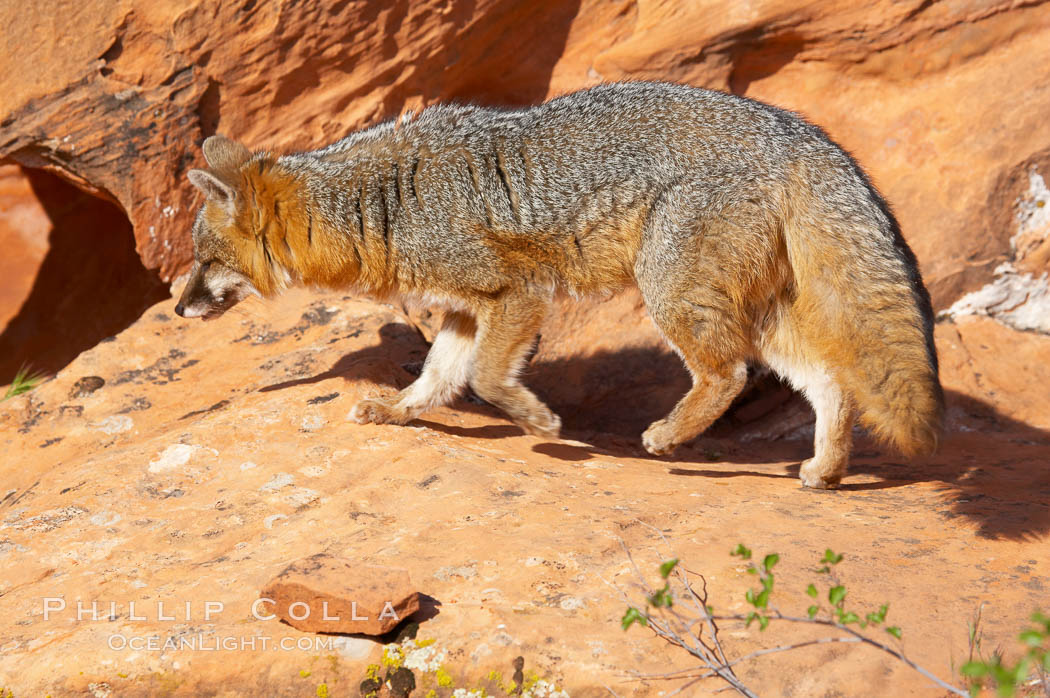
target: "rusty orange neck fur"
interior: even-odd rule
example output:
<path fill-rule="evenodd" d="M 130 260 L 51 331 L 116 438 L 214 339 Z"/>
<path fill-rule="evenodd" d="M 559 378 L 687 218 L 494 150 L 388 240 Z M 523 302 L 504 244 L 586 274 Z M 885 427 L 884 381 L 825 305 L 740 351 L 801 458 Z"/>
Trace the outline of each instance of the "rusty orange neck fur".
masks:
<path fill-rule="evenodd" d="M 234 240 L 244 273 L 263 296 L 270 297 L 291 286 L 298 284 L 331 288 L 353 287 L 377 296 L 387 296 L 400 289 L 392 260 L 392 241 L 384 240 L 378 245 L 351 221 L 334 220 L 311 195 L 305 181 L 305 175 L 283 166 L 279 160 L 271 156 L 260 156 L 239 171 L 238 187 L 244 202 L 233 222 L 238 234 Z"/>

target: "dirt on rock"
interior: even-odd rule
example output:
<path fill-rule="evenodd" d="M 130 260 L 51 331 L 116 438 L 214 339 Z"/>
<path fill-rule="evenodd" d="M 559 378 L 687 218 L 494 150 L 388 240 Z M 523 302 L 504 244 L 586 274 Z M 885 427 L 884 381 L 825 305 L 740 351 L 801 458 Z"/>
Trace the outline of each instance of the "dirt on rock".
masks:
<path fill-rule="evenodd" d="M 689 658 L 640 627 L 619 628 L 626 606 L 644 604 L 628 553 L 654 584 L 660 561 L 673 557 L 704 577 L 715 609 L 743 613 L 753 578 L 729 551 L 738 543 L 780 555 L 775 603 L 787 613 L 804 614 L 816 562 L 828 547 L 846 556 L 835 572 L 864 611 L 886 602 L 908 656 L 948 679 L 968 654 L 967 621 L 982 607 L 984 646 L 1016 655 L 1015 635 L 1050 592 L 1050 253 L 1050 129 L 1050 2 L 754 2 L 643 0 L 388 2 L 59 2 L 27 11 L 15 2 L 0 7 L 5 65 L 0 120 L 0 320 L 0 383 L 26 363 L 53 376 L 38 388 L 0 403 L 0 688 L 24 695 L 355 695 L 394 640 L 424 664 L 438 662 L 456 687 L 500 689 L 521 668 L 577 695 L 666 696 L 676 684 L 653 676 L 692 667 Z M 530 438 L 471 394 L 404 427 L 359 425 L 346 418 L 358 399 L 406 387 L 419 373 L 438 316 L 338 293 L 292 292 L 271 303 L 247 301 L 216 323 L 189 322 L 174 316 L 170 285 L 191 263 L 190 225 L 200 200 L 184 173 L 203 164 L 199 143 L 215 132 L 282 151 L 321 146 L 370 123 L 447 99 L 513 106 L 618 79 L 668 79 L 726 90 L 802 112 L 854 154 L 893 205 L 939 311 L 936 339 L 948 404 L 946 440 L 937 455 L 909 462 L 861 437 L 842 490 L 815 493 L 797 483 L 798 463 L 811 454 L 813 414 L 790 389 L 758 370 L 736 405 L 706 434 L 670 458 L 650 458 L 638 435 L 684 393 L 689 376 L 652 327 L 636 293 L 558 304 L 526 369 L 526 381 L 564 418 L 563 440 Z M 419 614 L 381 638 L 308 633 L 252 612 L 261 590 L 293 561 L 318 553 L 407 571 L 424 602 Z M 929 681 L 868 647 L 840 644 L 758 657 L 738 672 L 760 695 L 943 696 Z M 805 629 L 725 625 L 722 640 L 733 655 L 810 637 Z M 720 686 L 703 684 L 689 695 L 709 695 Z"/>
<path fill-rule="evenodd" d="M 252 2 L 146 3 L 130 0 L 95 5 L 61 1 L 27 14 L 16 2 L 0 9 L 8 39 L 0 48 L 10 69 L 2 76 L 5 98 L 0 108 L 0 162 L 16 163 L 30 179 L 41 169 L 119 207 L 131 225 L 120 233 L 104 216 L 79 222 L 78 235 L 101 244 L 114 272 L 148 285 L 152 273 L 169 282 L 187 269 L 193 252 L 188 232 L 200 197 L 185 179 L 188 168 L 203 166 L 200 143 L 218 131 L 258 148 L 292 150 L 319 147 L 362 127 L 440 101 L 453 99 L 500 106 L 522 105 L 605 81 L 629 79 L 676 80 L 760 99 L 803 113 L 858 157 L 895 208 L 939 309 L 946 310 L 973 292 L 990 291 L 955 309 L 957 314 L 998 314 L 1027 330 L 1031 317 L 1050 317 L 1046 213 L 1050 134 L 1043 126 L 1050 103 L 1046 64 L 1050 33 L 1050 3 L 1005 1 L 928 3 L 923 0 L 803 3 L 769 0 L 755 3 L 604 0 L 523 3 L 511 1 L 258 3 Z M 49 248 L 66 262 L 41 266 L 36 285 L 49 300 L 59 296 L 67 266 L 81 264 L 73 245 L 64 245 L 55 230 Z M 117 294 L 127 311 L 106 314 L 123 327 L 141 312 L 140 294 Z M 11 204 L 24 211 L 48 202 L 19 185 Z M 24 279 L 0 294 L 0 319 L 26 290 Z M 23 268 L 36 269 L 44 240 L 36 232 Z M 16 345 L 7 351 L 43 364 L 51 350 L 37 346 L 32 354 Z M 57 325 L 79 331 L 97 309 Z M 0 242 L 15 238 L 0 211 Z M 126 256 L 130 234 L 141 263 Z M 68 350 L 47 366 L 69 362 Z"/>
<path fill-rule="evenodd" d="M 187 322 L 172 316 L 169 300 L 153 307 L 114 340 L 89 350 L 33 392 L 0 404 L 4 475 L 0 501 L 1 678 L 18 695 L 71 695 L 105 683 L 117 695 L 196 695 L 212 693 L 312 695 L 321 682 L 335 695 L 353 695 L 369 664 L 381 662 L 382 644 L 355 636 L 312 635 L 251 613 L 260 590 L 292 561 L 315 552 L 408 570 L 418 591 L 433 600 L 417 635 L 446 649 L 445 666 L 466 687 L 518 656 L 572 694 L 655 695 L 667 682 L 632 680 L 631 672 L 660 673 L 689 666 L 688 658 L 637 626 L 624 633 L 618 624 L 629 602 L 641 603 L 625 548 L 654 580 L 660 560 L 675 557 L 706 577 L 715 607 L 740 612 L 752 579 L 729 551 L 737 542 L 780 555 L 779 606 L 801 612 L 816 561 L 827 547 L 847 554 L 838 572 L 861 608 L 888 602 L 909 656 L 947 678 L 967 651 L 967 619 L 983 603 L 985 637 L 1010 649 L 1013 636 L 1050 590 L 1049 426 L 1044 408 L 1050 338 L 1004 329 L 990 318 L 941 323 L 937 330 L 949 403 L 948 435 L 940 452 L 929 460 L 908 462 L 861 439 L 843 489 L 821 493 L 800 488 L 797 465 L 811 451 L 811 413 L 792 397 L 747 399 L 709 435 L 663 460 L 645 455 L 632 425 L 656 418 L 678 392 L 673 382 L 653 383 L 649 372 L 610 372 L 617 353 L 568 354 L 589 335 L 563 346 L 548 332 L 526 374 L 556 405 L 569 405 L 591 384 L 595 392 L 566 414 L 566 439 L 552 442 L 524 435 L 494 409 L 464 398 L 405 427 L 357 425 L 346 418 L 357 399 L 407 386 L 428 345 L 398 309 L 338 295 L 298 291 L 272 303 L 247 302 L 216 323 Z M 864 647 L 843 646 L 761 659 L 742 671 L 749 682 L 767 695 L 870 695 L 870 686 L 893 686 L 894 695 L 940 695 L 924 678 Z M 735 654 L 800 637 L 793 630 L 726 627 L 724 641 Z M 982 349 L 1003 331 L 1020 337 L 1011 352 L 1032 359 L 1024 384 L 998 372 L 999 356 Z M 657 349 L 625 350 L 624 366 L 668 361 Z M 69 397 L 86 375 L 106 381 L 91 394 Z M 607 432 L 585 406 L 611 414 Z M 203 651 L 224 637 L 236 650 Z M 264 649 L 285 638 L 292 650 Z"/>

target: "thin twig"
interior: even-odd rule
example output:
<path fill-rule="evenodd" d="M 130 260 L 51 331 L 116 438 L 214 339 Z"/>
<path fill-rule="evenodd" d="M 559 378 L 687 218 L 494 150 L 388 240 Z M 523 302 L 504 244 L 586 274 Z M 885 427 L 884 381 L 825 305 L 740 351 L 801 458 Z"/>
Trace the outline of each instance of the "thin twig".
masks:
<path fill-rule="evenodd" d="M 706 578 L 698 574 L 704 585 L 704 592 L 702 598 L 694 591 L 686 576 L 680 569 L 676 569 L 676 576 L 690 594 L 694 606 L 698 605 L 702 616 L 708 623 L 711 629 L 710 633 L 714 647 L 714 651 L 718 660 L 727 668 L 731 666 L 719 640 L 717 626 L 707 609 L 707 599 Z M 662 531 L 653 525 L 636 518 L 639 523 L 655 531 L 668 548 L 672 547 L 670 543 Z M 735 673 L 730 669 L 730 673 L 735 677 Z"/>
<path fill-rule="evenodd" d="M 964 698 L 969 698 L 969 693 L 958 688 L 946 682 L 908 658 L 901 652 L 871 638 L 850 627 L 836 622 L 832 620 L 786 616 L 778 611 L 773 611 L 771 615 L 774 619 L 797 623 L 828 626 L 843 631 L 855 637 L 858 641 L 876 648 L 894 657 L 946 690 Z M 748 616 L 740 615 L 716 617 L 722 620 L 731 620 L 746 621 Z"/>
<path fill-rule="evenodd" d="M 681 648 L 702 662 L 702 666 L 689 668 L 657 675 L 636 675 L 637 679 L 688 680 L 668 696 L 677 695 L 700 681 L 717 676 L 728 684 L 723 690 L 731 689 L 751 698 L 758 698 L 738 678 L 733 669 L 735 665 L 764 655 L 789 651 L 813 645 L 837 643 L 867 644 L 897 659 L 942 688 L 961 698 L 968 698 L 970 694 L 946 682 L 905 656 L 902 652 L 832 619 L 788 616 L 775 609 L 767 611 L 767 618 L 790 622 L 824 626 L 844 632 L 849 637 L 827 637 L 757 650 L 730 661 L 720 643 L 718 621 L 746 621 L 754 615 L 715 615 L 708 610 L 707 601 L 708 597 L 706 579 L 703 575 L 689 572 L 699 578 L 703 584 L 702 594 L 695 591 L 684 569 L 676 565 L 674 572 L 675 578 L 685 591 L 685 595 L 699 615 L 698 619 L 687 617 L 674 608 L 656 607 L 654 616 L 647 608 L 644 617 L 650 630 L 668 643 Z M 624 541 L 620 538 L 620 543 L 647 598 L 655 593 L 645 582 L 645 578 Z M 669 541 L 658 528 L 640 520 L 636 520 L 642 525 L 656 532 L 669 548 Z M 704 639 L 703 625 L 697 631 L 693 629 L 699 622 L 710 628 L 710 646 Z M 752 563 L 762 579 L 765 575 L 762 568 Z M 628 604 L 631 600 L 620 590 Z M 684 629 L 686 638 L 680 633 L 679 628 Z"/>

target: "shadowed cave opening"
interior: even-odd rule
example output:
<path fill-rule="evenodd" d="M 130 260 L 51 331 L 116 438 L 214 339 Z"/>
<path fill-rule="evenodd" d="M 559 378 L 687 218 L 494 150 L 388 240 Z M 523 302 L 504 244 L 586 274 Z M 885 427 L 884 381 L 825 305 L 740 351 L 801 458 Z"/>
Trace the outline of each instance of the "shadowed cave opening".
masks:
<path fill-rule="evenodd" d="M 84 192 L 58 176 L 42 170 L 2 164 L 5 196 L 0 201 L 0 244 L 6 251 L 4 263 L 0 265 L 0 352 L 0 385 L 7 385 L 21 366 L 53 375 L 82 352 L 129 326 L 149 307 L 171 295 L 155 271 L 146 269 L 138 256 L 131 223 L 119 206 Z"/>

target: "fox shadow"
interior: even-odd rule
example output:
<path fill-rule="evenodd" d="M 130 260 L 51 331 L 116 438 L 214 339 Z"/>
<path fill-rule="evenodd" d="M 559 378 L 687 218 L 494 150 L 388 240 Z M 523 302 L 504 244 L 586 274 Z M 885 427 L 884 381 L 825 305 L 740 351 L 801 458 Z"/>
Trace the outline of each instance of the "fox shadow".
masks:
<path fill-rule="evenodd" d="M 723 416 L 700 437 L 680 447 L 672 456 L 652 457 L 641 446 L 640 434 L 652 422 L 666 415 L 691 384 L 688 374 L 677 355 L 657 347 L 633 347 L 588 355 L 546 358 L 542 348 L 528 363 L 522 378 L 563 420 L 563 441 L 539 443 L 532 450 L 564 461 L 582 461 L 597 457 L 648 458 L 665 466 L 669 475 L 717 479 L 742 477 L 797 478 L 801 461 L 812 455 L 814 415 L 806 400 L 772 375 L 758 370 Z M 1050 433 L 1011 418 L 984 402 L 957 391 L 946 391 L 946 436 L 937 455 L 907 461 L 858 430 L 847 482 L 827 496 L 897 488 L 923 482 L 939 483 L 943 501 L 931 505 L 944 518 L 962 517 L 976 524 L 980 537 L 1021 540 L 1038 538 L 1050 532 Z M 379 330 L 380 343 L 344 355 L 331 368 L 317 375 L 261 388 L 268 391 L 335 378 L 358 381 L 365 367 L 387 366 L 381 375 L 370 369 L 366 378 L 400 390 L 419 374 L 428 345 L 413 327 L 392 322 Z M 463 438 L 498 439 L 521 435 L 521 430 L 509 422 L 479 426 L 446 425 L 423 416 L 413 423 Z M 450 408 L 505 420 L 504 414 L 467 391 Z M 733 467 L 788 462 L 784 469 Z M 857 473 L 869 476 L 866 482 L 849 482 Z"/>

